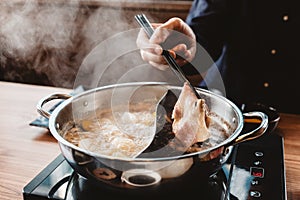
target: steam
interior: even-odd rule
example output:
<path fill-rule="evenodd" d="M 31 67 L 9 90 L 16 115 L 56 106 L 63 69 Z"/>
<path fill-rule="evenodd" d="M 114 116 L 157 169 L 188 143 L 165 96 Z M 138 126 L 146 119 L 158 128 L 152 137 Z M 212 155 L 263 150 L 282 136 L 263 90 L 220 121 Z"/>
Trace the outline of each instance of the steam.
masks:
<path fill-rule="evenodd" d="M 24 6 L 16 9 L 14 7 L 10 7 L 6 10 L 4 10 L 5 15 L 1 25 L 1 34 L 5 39 L 8 53 L 12 54 L 15 53 L 24 58 L 26 56 L 30 55 L 32 49 L 39 45 L 46 48 L 63 48 L 72 42 L 70 40 L 72 37 L 72 32 L 74 24 L 69 22 L 74 22 L 79 8 L 73 6 L 65 8 L 49 4 L 44 6 L 39 6 L 36 2 L 27 1 Z"/>
<path fill-rule="evenodd" d="M 36 82 L 41 82 L 48 85 L 59 86 L 71 88 L 78 69 L 83 59 L 94 46 L 102 40 L 118 32 L 129 29 L 128 22 L 120 12 L 112 12 L 102 7 L 97 8 L 84 5 L 77 0 L 61 1 L 24 0 L 19 2 L 6 0 L 0 2 L 0 72 L 3 71 L 0 77 L 7 80 L 18 80 L 22 82 L 30 82 L 34 76 L 43 77 L 42 80 L 36 80 Z"/>
<path fill-rule="evenodd" d="M 168 80 L 164 77 L 169 75 L 165 72 L 155 71 L 153 67 L 144 66 L 140 67 L 146 63 L 141 58 L 135 43 L 136 35 L 129 35 L 123 34 L 126 38 L 118 36 L 119 40 L 114 41 L 108 44 L 111 55 L 116 55 L 105 63 L 113 63 L 112 67 L 103 64 L 103 56 L 106 60 L 105 55 L 98 54 L 82 67 L 82 63 L 92 50 L 104 41 L 114 37 L 116 35 L 135 29 L 138 34 L 139 27 L 134 20 L 134 14 L 140 13 L 137 9 L 129 11 L 122 9 L 122 0 L 118 8 L 117 0 L 112 7 L 106 6 L 112 1 L 108 0 L 102 5 L 91 5 L 88 1 L 76 0 L 5 0 L 0 2 L 0 79 L 29 83 L 57 86 L 60 87 L 73 88 L 77 76 L 79 71 L 84 75 L 81 80 L 87 80 L 89 85 L 97 86 L 106 84 L 115 83 L 127 73 L 127 80 L 136 80 L 137 77 L 143 80 L 146 75 L 151 81 Z M 131 55 L 114 54 L 114 52 L 120 50 L 120 44 L 131 49 L 125 53 Z M 150 14 L 148 14 L 149 20 L 158 22 Z M 105 47 L 101 52 L 108 53 Z M 91 82 L 91 73 L 94 80 Z M 172 74 L 169 80 L 174 78 Z M 155 76 L 158 80 L 154 80 Z M 137 70 L 130 70 L 133 68 Z M 78 84 L 83 83 L 79 81 Z"/>

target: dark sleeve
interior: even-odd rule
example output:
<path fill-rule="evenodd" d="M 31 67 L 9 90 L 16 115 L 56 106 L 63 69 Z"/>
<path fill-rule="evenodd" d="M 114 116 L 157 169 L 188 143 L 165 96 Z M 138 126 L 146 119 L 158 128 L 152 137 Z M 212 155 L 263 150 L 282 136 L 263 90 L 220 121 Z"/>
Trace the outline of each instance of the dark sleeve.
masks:
<path fill-rule="evenodd" d="M 228 13 L 227 8 L 227 4 L 226 0 L 194 0 L 193 4 L 187 17 L 186 21 L 190 26 L 193 30 L 196 36 L 197 42 L 197 53 L 192 65 L 202 65 L 201 70 L 197 70 L 202 72 L 208 69 L 213 61 L 215 61 L 219 58 L 222 53 L 223 47 L 225 43 L 226 34 L 227 15 Z M 210 59 L 203 61 L 203 55 L 208 53 Z"/>

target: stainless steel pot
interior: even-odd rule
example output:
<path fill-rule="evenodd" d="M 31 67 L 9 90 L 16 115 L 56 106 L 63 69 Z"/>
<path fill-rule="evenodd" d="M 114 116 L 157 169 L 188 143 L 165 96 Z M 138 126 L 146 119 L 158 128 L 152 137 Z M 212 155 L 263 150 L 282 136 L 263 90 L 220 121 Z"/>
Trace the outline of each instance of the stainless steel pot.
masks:
<path fill-rule="evenodd" d="M 97 154 L 80 148 L 64 139 L 62 134 L 64 133 L 63 129 L 67 126 L 70 121 L 77 121 L 95 115 L 95 110 L 105 108 L 112 108 L 116 105 L 129 101 L 137 102 L 149 99 L 159 99 L 167 90 L 171 90 L 175 93 L 180 94 L 181 87 L 169 85 L 165 83 L 149 82 L 137 82 L 131 83 L 119 84 L 96 88 L 74 96 L 66 94 L 52 94 L 42 99 L 38 102 L 37 109 L 42 116 L 49 118 L 49 128 L 51 133 L 58 141 L 61 151 L 65 158 L 75 171 L 88 179 L 95 181 L 99 184 L 109 185 L 120 188 L 136 189 L 141 188 L 147 188 L 159 185 L 177 184 L 187 179 L 194 181 L 207 177 L 219 171 L 230 155 L 233 146 L 239 143 L 254 139 L 262 135 L 266 130 L 268 126 L 268 118 L 266 114 L 257 111 L 242 114 L 239 108 L 226 98 L 202 89 L 196 89 L 201 97 L 205 99 L 210 111 L 215 112 L 230 124 L 231 129 L 228 130 L 229 137 L 216 145 L 204 150 L 197 152 L 169 157 L 153 158 L 142 158 L 126 159 Z M 256 129 L 245 134 L 241 134 L 244 124 L 244 117 L 251 118 L 258 118 L 262 121 Z M 44 109 L 44 104 L 54 99 L 65 99 L 51 114 Z"/>

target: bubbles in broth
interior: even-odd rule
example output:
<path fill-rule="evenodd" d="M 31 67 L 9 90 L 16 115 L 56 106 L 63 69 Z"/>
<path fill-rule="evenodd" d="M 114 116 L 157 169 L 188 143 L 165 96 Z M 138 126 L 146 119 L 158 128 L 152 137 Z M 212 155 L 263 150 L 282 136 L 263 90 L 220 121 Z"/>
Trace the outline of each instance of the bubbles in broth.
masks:
<path fill-rule="evenodd" d="M 110 109 L 96 110 L 96 117 L 87 118 L 77 123 L 71 122 L 62 129 L 64 138 L 68 141 L 79 147 L 88 151 L 103 155 L 123 158 L 148 157 L 165 157 L 200 151 L 216 145 L 227 139 L 229 135 L 232 131 L 232 127 L 228 123 L 215 113 L 209 113 L 210 122 L 208 126 L 211 135 L 209 139 L 201 143 L 197 143 L 188 148 L 184 147 L 179 140 L 176 139 L 172 129 L 171 113 L 165 114 L 166 122 L 161 130 L 155 134 L 154 138 L 152 137 L 155 131 L 155 124 L 156 116 L 154 103 L 139 103 L 130 106 L 126 111 L 125 107 Z M 160 152 L 158 154 L 154 152 Z"/>
<path fill-rule="evenodd" d="M 133 158 L 140 154 L 140 152 L 147 148 L 153 139 L 155 128 L 155 110 L 153 104 L 143 103 L 131 105 L 126 111 L 126 106 L 112 109 L 104 109 L 96 111 L 96 117 L 87 118 L 73 125 L 72 128 L 67 128 L 64 132 L 63 137 L 68 141 L 83 149 L 96 153 L 104 155 L 116 157 Z"/>

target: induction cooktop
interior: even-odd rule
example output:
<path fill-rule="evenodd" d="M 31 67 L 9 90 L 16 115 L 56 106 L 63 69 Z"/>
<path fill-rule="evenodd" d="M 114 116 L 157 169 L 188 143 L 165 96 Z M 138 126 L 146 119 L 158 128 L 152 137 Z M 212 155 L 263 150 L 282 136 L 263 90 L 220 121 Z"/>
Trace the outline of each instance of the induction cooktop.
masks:
<path fill-rule="evenodd" d="M 257 139 L 239 144 L 234 147 L 231 155 L 220 171 L 213 175 L 207 180 L 195 183 L 191 182 L 183 183 L 187 187 L 183 187 L 172 191 L 165 191 L 156 192 L 155 189 L 151 192 L 144 192 L 138 194 L 134 194 L 129 190 L 100 186 L 95 183 L 88 180 L 75 172 L 61 154 L 47 166 L 23 188 L 23 196 L 24 200 L 44 200 L 48 199 L 63 200 L 109 199 L 118 199 L 122 198 L 139 199 L 163 199 L 174 196 L 191 196 L 197 199 L 220 200 L 249 200 L 253 199 L 276 200 L 286 200 L 284 156 L 283 138 L 275 132 L 265 134 Z"/>

